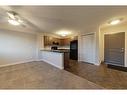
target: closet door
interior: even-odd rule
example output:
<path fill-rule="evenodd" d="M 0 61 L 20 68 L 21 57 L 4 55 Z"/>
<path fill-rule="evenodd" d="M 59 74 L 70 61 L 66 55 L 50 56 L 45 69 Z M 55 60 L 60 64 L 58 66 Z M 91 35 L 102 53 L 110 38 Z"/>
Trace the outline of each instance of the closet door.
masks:
<path fill-rule="evenodd" d="M 87 34 L 89 35 L 84 35 L 82 40 L 83 42 L 82 41 L 82 46 L 83 60 L 84 62 L 93 63 L 95 63 L 95 35 L 93 34 Z"/>

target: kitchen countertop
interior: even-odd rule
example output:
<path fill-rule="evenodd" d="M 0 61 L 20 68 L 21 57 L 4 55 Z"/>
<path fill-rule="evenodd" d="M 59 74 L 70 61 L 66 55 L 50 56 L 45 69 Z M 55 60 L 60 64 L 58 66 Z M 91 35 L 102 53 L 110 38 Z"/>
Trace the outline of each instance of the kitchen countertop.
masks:
<path fill-rule="evenodd" d="M 66 49 L 62 49 L 58 50 L 60 49 L 56 50 L 52 50 L 48 49 L 50 50 L 46 49 L 43 49 L 39 51 L 45 51 L 52 52 L 65 53 L 69 53 L 71 51 L 67 49 L 65 50 Z"/>

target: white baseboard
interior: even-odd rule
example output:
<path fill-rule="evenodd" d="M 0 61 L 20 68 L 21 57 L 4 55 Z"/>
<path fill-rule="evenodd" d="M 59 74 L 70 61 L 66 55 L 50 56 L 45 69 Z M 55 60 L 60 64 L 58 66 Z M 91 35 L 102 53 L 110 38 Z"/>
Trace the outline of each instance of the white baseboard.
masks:
<path fill-rule="evenodd" d="M 98 66 L 101 64 L 99 63 L 100 64 L 94 63 L 92 63 L 88 62 L 86 63 L 92 64 Z M 86 61 L 78 60 L 78 62 L 84 62 Z"/>
<path fill-rule="evenodd" d="M 43 60 L 37 59 L 33 60 L 36 61 L 41 61 Z"/>
<path fill-rule="evenodd" d="M 0 65 L 0 67 L 4 67 L 14 65 L 26 63 L 34 61 L 37 61 L 34 59 L 30 59 L 32 60 L 26 60 L 13 63 L 6 64 L 4 65 Z"/>
<path fill-rule="evenodd" d="M 4 67 L 13 65 L 22 64 L 34 61 L 43 61 L 47 63 L 60 69 L 64 69 L 64 67 L 60 67 L 54 64 L 53 64 L 50 62 L 46 60 L 42 59 L 33 59 L 29 60 L 26 60 L 13 63 L 6 64 L 4 65 L 0 65 L 0 67 Z"/>
<path fill-rule="evenodd" d="M 100 66 L 100 63 L 98 64 L 93 63 L 95 64 L 93 65 Z"/>
<path fill-rule="evenodd" d="M 51 62 L 48 61 L 43 59 L 38 60 L 41 61 L 43 61 L 47 63 L 60 69 L 64 69 L 64 67 L 61 67 L 51 63 Z"/>

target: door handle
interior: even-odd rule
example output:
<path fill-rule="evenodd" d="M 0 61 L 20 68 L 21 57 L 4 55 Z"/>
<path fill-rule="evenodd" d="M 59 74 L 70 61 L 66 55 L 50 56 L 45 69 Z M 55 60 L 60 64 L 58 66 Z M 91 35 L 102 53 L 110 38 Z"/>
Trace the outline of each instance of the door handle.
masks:
<path fill-rule="evenodd" d="M 123 50 L 124 50 L 124 48 L 120 48 Z"/>
<path fill-rule="evenodd" d="M 121 48 L 121 52 L 124 52 L 124 48 Z"/>

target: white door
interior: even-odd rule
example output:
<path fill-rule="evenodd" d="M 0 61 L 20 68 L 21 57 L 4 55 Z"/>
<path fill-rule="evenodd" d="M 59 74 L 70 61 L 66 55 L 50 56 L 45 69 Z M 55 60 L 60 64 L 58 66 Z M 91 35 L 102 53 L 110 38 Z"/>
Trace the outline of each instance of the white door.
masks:
<path fill-rule="evenodd" d="M 82 56 L 84 62 L 93 63 L 95 63 L 95 35 L 93 34 L 87 34 L 89 35 L 85 35 L 81 38 L 83 38 L 82 41 L 83 41 L 82 44 L 82 52 L 83 50 L 82 54 L 83 58 Z"/>

